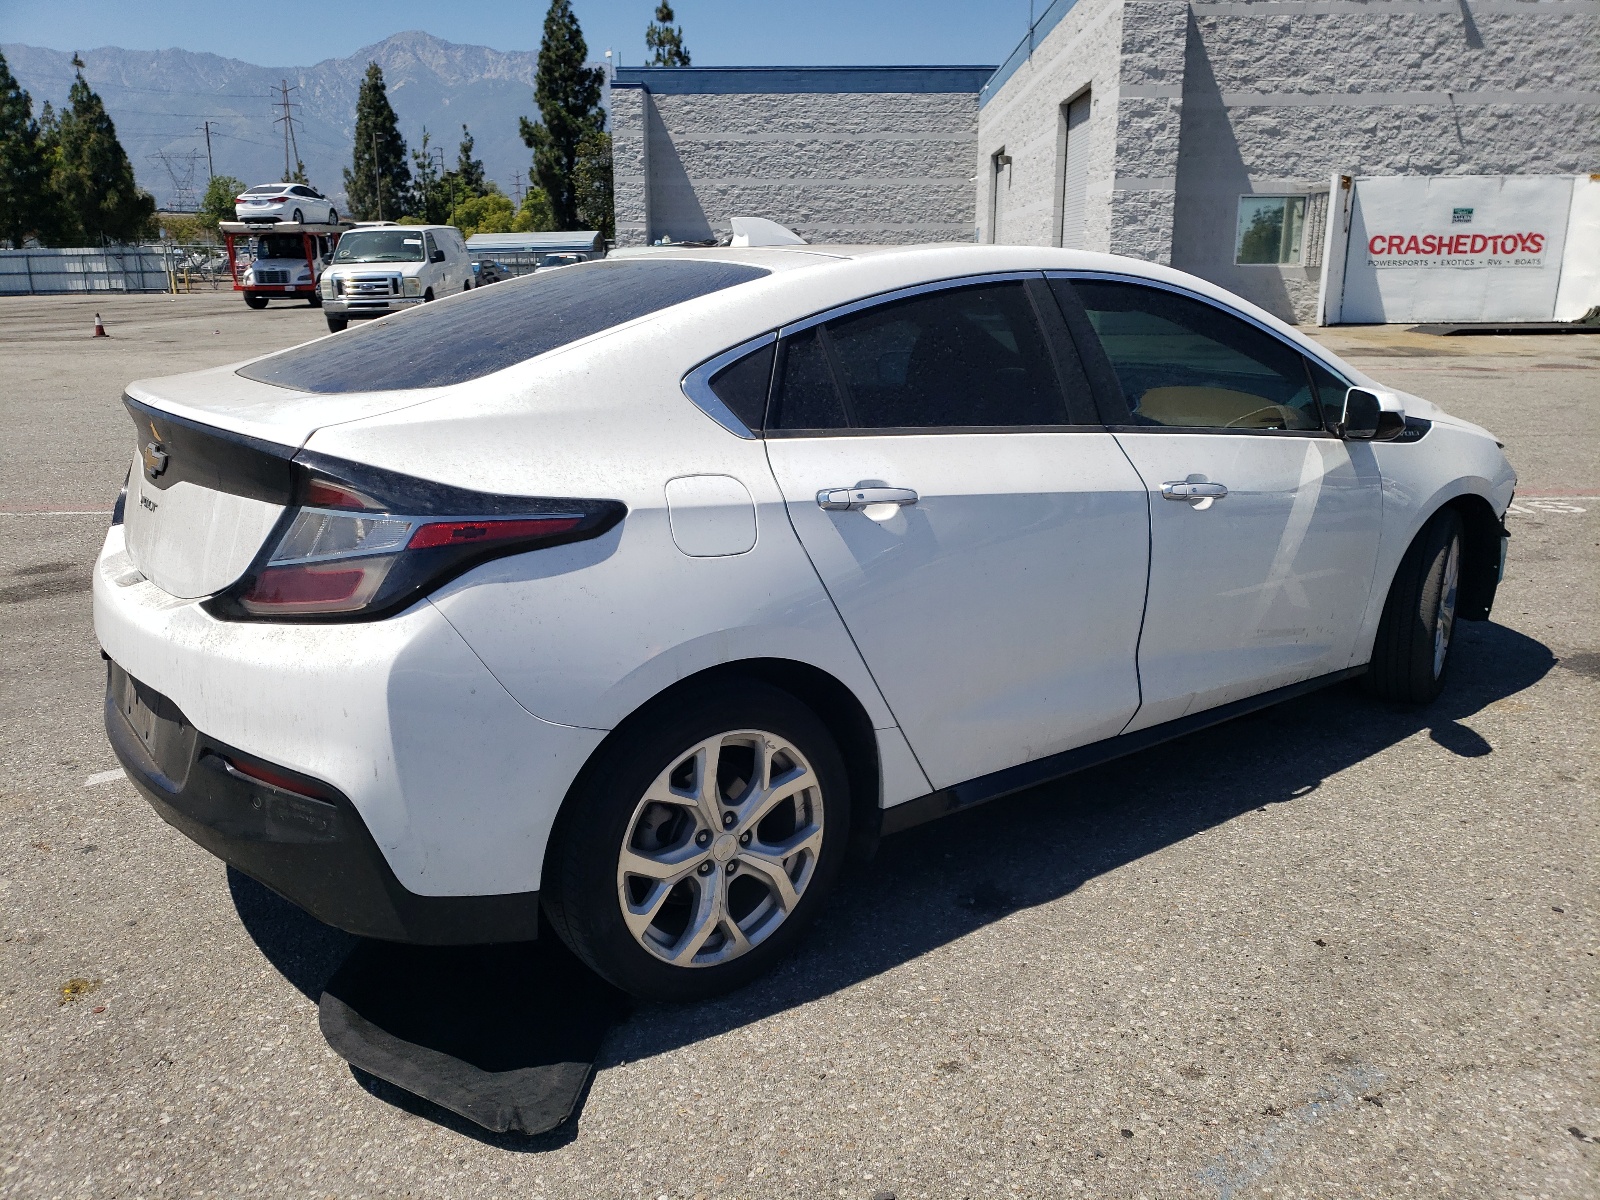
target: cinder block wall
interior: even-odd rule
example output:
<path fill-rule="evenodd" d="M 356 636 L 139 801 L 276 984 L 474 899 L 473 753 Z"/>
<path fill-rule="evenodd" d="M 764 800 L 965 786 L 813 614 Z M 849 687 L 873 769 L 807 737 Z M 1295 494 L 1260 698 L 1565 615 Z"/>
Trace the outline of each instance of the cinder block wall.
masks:
<path fill-rule="evenodd" d="M 977 131 L 977 89 L 993 68 L 817 68 L 795 69 L 644 68 L 619 70 L 612 89 L 618 245 L 710 239 L 730 232 L 730 216 L 764 216 L 794 229 L 809 241 L 823 243 L 899 243 L 973 239 L 975 219 L 971 166 Z"/>
<path fill-rule="evenodd" d="M 1092 108 L 1087 124 L 1074 133 L 1088 140 L 1090 156 L 1085 221 L 1086 248 L 1105 251 L 1111 247 L 1111 197 L 1116 168 L 1118 111 L 1117 92 L 1121 74 L 1122 0 L 1079 0 L 1052 29 L 1040 32 L 1031 54 L 1014 66 L 1012 75 L 990 86 L 979 107 L 976 169 L 979 241 L 1035 245 L 1060 245 L 1059 159 L 1064 143 L 1062 106 L 1089 91 Z M 993 168 L 995 154 L 1009 154 L 1012 165 L 998 173 Z M 1001 228 L 997 231 L 994 218 L 998 207 Z"/>
<path fill-rule="evenodd" d="M 1234 264 L 1238 197 L 1249 194 L 1300 194 L 1327 187 L 1331 173 L 1390 175 L 1567 174 L 1600 170 L 1600 3 L 1577 0 L 1194 0 L 1187 30 L 1183 128 L 1172 264 L 1225 285 L 1289 320 L 1312 321 L 1322 269 L 1320 237 L 1301 268 Z"/>
<path fill-rule="evenodd" d="M 1330 174 L 1566 174 L 1600 170 L 1600 5 L 1593 0 L 1080 0 L 1047 8 L 1030 56 L 986 90 L 980 107 L 976 189 L 981 240 L 994 240 L 990 219 L 997 185 L 1004 188 L 1000 241 L 1057 245 L 1059 238 L 1060 106 L 1089 86 L 1095 98 L 1086 246 L 1175 265 L 1230 288 L 1289 320 L 1312 321 L 1320 278 L 1325 195 Z M 1233 260 L 1239 196 L 1254 194 L 1309 195 L 1305 261 L 1300 265 L 1236 265 Z M 1002 149 L 1013 158 L 1008 177 L 995 178 L 991 155 Z"/>

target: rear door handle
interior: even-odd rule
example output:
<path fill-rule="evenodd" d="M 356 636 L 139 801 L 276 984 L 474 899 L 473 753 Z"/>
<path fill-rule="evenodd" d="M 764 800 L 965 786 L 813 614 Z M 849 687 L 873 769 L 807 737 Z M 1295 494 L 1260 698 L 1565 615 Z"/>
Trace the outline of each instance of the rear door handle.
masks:
<path fill-rule="evenodd" d="M 1194 503 L 1196 507 L 1209 506 L 1210 502 L 1226 497 L 1229 493 L 1229 489 L 1221 483 L 1210 482 L 1177 481 L 1163 483 L 1160 488 L 1164 499 Z"/>
<path fill-rule="evenodd" d="M 876 485 L 858 485 L 853 488 L 822 489 L 818 492 L 816 498 L 818 504 L 823 510 L 838 511 L 861 510 L 873 505 L 888 504 L 903 507 L 916 504 L 919 497 L 915 490 Z"/>

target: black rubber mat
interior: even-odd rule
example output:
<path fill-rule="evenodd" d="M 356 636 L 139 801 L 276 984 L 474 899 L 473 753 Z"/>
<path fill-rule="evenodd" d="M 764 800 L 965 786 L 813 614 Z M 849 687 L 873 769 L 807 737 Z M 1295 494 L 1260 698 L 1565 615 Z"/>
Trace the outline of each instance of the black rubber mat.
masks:
<path fill-rule="evenodd" d="M 574 1117 L 605 1034 L 627 1011 L 627 998 L 577 962 L 553 936 L 538 942 L 476 947 L 417 947 L 370 941 L 360 943 L 324 988 L 320 1001 L 320 1027 L 330 1045 L 352 1065 L 497 1133 L 544 1134 Z"/>

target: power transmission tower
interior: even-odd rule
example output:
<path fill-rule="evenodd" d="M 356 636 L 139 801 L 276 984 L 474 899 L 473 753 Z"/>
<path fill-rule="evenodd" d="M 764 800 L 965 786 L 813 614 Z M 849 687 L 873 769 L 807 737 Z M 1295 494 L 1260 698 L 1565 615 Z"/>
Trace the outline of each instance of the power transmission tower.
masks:
<path fill-rule="evenodd" d="M 284 78 L 277 89 L 278 97 L 273 103 L 274 109 L 282 109 L 282 115 L 274 118 L 274 123 L 284 125 L 284 139 L 285 169 L 283 178 L 286 182 L 292 180 L 299 162 L 297 143 L 294 128 L 295 117 L 292 110 L 302 106 L 297 102 L 291 102 L 289 96 L 291 92 L 300 90 L 298 86 L 290 87 Z"/>
<path fill-rule="evenodd" d="M 147 156 L 148 161 L 159 163 L 167 172 L 172 186 L 172 210 L 180 212 L 192 212 L 199 208 L 193 181 L 200 153 L 197 148 L 188 152 L 186 156 L 174 162 L 174 157 L 163 151 Z"/>

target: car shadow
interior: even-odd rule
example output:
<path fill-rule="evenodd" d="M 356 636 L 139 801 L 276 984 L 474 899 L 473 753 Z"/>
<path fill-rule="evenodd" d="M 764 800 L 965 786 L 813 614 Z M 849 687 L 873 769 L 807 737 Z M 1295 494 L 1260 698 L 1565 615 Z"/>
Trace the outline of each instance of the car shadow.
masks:
<path fill-rule="evenodd" d="M 1457 756 L 1480 757 L 1494 753 L 1493 745 L 1463 722 L 1487 706 L 1536 684 L 1557 661 L 1547 646 L 1507 628 L 1487 623 L 1463 623 L 1451 678 L 1439 701 L 1420 708 L 1378 702 L 1360 690 L 1359 681 L 1332 687 L 1029 791 L 886 838 L 870 866 L 849 876 L 802 947 L 774 973 L 725 998 L 690 1006 L 643 1005 L 608 1040 L 597 1068 L 667 1052 L 805 1003 L 896 967 L 1012 914 L 1063 897 L 1099 876 L 1256 809 L 1310 800 L 1325 779 L 1420 733 Z"/>
<path fill-rule="evenodd" d="M 1069 895 L 1086 882 L 1255 809 L 1307 800 L 1333 775 L 1425 731 L 1438 746 L 1466 758 L 1494 754 L 1494 745 L 1463 723 L 1484 708 L 1536 684 L 1557 661 L 1547 646 L 1505 627 L 1488 623 L 1462 624 L 1449 686 L 1437 702 L 1424 707 L 1403 707 L 1372 700 L 1353 683 L 1326 689 L 1074 776 L 885 839 L 870 866 L 850 873 L 799 951 L 768 976 L 727 997 L 691 1005 L 643 1005 L 610 1032 L 595 1070 L 677 1049 L 812 1001 L 900 965 L 1019 911 Z M 266 889 L 230 869 L 229 878 L 239 916 L 265 957 L 313 1000 L 358 940 L 325 927 Z M 535 1152 L 566 1143 L 575 1135 L 582 1102 L 562 1130 L 537 1137 L 494 1134 L 354 1068 L 353 1075 L 370 1094 L 494 1146 Z"/>

